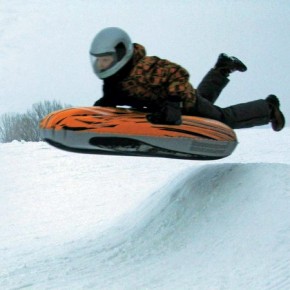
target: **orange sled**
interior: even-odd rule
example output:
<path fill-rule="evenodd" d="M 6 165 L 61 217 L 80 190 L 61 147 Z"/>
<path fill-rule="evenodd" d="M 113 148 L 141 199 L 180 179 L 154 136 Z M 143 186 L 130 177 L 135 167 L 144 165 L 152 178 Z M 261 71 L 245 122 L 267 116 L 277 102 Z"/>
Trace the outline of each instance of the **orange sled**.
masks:
<path fill-rule="evenodd" d="M 75 152 L 97 154 L 173 158 L 195 160 L 210 160 L 223 158 L 229 156 L 234 150 L 237 145 L 237 140 L 235 132 L 228 126 L 220 122 L 209 119 L 191 116 L 182 116 L 182 125 L 155 125 L 147 121 L 146 117 L 146 113 L 130 109 L 102 107 L 82 107 L 80 108 L 72 108 L 56 111 L 46 116 L 40 123 L 41 135 L 44 141 L 60 149 Z"/>

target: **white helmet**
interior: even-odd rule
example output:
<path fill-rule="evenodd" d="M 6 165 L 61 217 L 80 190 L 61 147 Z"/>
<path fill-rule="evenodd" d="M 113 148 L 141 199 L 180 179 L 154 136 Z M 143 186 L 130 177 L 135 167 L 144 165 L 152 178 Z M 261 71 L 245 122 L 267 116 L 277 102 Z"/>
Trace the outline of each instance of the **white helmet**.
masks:
<path fill-rule="evenodd" d="M 95 74 L 101 79 L 103 79 L 111 76 L 118 72 L 131 58 L 134 50 L 133 45 L 130 38 L 126 32 L 119 28 L 115 27 L 110 27 L 102 30 L 96 35 L 92 42 L 90 51 L 91 61 Z M 113 56 L 114 60 L 113 64 L 108 68 L 104 70 L 99 69 L 96 62 L 98 57 L 108 55 Z"/>

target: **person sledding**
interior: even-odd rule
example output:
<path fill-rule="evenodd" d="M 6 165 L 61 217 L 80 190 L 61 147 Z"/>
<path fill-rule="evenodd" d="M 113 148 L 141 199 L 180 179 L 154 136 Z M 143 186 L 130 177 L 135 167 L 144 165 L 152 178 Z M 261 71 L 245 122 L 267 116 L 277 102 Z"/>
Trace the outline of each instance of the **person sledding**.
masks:
<path fill-rule="evenodd" d="M 222 91 L 228 83 L 230 74 L 237 71 L 242 72 L 247 70 L 246 65 L 237 58 L 224 53 L 220 54 L 215 65 L 210 70 L 195 89 L 189 81 L 189 73 L 180 65 L 156 56 L 146 56 L 145 48 L 141 44 L 133 43 L 125 31 L 116 27 L 110 27 L 102 30 L 96 35 L 91 44 L 90 55 L 94 72 L 103 82 L 103 96 L 95 102 L 93 106 L 104 106 L 115 107 L 121 105 L 125 105 L 148 112 L 147 117 L 148 121 L 155 124 L 167 124 L 178 125 L 182 124 L 182 115 L 190 115 L 213 119 L 224 123 L 234 129 L 254 127 L 271 123 L 273 131 L 281 131 L 285 125 L 285 119 L 280 109 L 280 101 L 275 95 L 271 94 L 264 99 L 260 99 L 223 108 L 214 104 Z"/>

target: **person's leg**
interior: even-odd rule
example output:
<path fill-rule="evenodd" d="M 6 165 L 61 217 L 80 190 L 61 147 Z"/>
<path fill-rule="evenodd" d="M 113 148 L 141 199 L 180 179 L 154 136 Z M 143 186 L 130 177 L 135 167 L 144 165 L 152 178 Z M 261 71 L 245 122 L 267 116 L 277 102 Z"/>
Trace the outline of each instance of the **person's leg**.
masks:
<path fill-rule="evenodd" d="M 200 83 L 197 88 L 197 94 L 212 103 L 216 103 L 215 102 L 219 96 L 222 91 L 229 82 L 230 81 L 226 76 L 222 75 L 220 71 L 215 69 L 211 69 L 204 77 Z"/>
<path fill-rule="evenodd" d="M 197 88 L 197 93 L 202 97 L 206 99 L 212 103 L 215 103 L 221 92 L 229 82 L 228 78 L 230 74 L 236 71 L 245 72 L 247 68 L 238 58 L 231 56 L 231 57 L 223 53 L 220 54 L 216 63 L 212 69 L 206 74 L 200 83 Z"/>
<path fill-rule="evenodd" d="M 279 108 L 279 103 L 278 99 L 274 96 L 277 101 L 275 105 L 269 102 L 269 97 L 265 100 L 262 99 L 240 104 L 235 105 L 225 108 L 221 108 L 212 104 L 211 102 L 204 98 L 198 96 L 195 110 L 192 115 L 199 116 L 216 120 L 224 123 L 234 129 L 247 128 L 268 124 L 270 121 L 272 124 L 272 126 L 275 131 L 279 131 L 283 128 L 285 124 L 285 120 L 283 115 Z"/>

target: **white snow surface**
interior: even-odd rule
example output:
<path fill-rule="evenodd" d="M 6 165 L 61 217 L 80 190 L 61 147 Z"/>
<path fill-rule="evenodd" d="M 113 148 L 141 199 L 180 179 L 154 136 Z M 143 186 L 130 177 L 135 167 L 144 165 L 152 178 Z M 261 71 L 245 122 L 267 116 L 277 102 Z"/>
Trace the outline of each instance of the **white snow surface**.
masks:
<path fill-rule="evenodd" d="M 191 289 L 205 290 L 244 289 L 290 289 L 290 128 L 276 134 L 269 129 L 257 129 L 237 130 L 239 145 L 230 157 L 216 161 L 193 161 L 153 158 L 105 156 L 71 153 L 56 149 L 45 143 L 15 142 L 0 145 L 0 257 L 0 290 L 25 289 L 125 289 Z"/>

